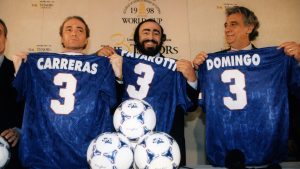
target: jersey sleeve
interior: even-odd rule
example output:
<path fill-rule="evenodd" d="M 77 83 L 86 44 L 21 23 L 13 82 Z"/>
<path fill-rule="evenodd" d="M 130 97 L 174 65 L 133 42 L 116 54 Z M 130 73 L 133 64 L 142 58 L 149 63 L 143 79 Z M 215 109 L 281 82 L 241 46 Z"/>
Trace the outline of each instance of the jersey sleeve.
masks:
<path fill-rule="evenodd" d="M 191 101 L 188 97 L 187 92 L 187 83 L 185 79 L 182 75 L 181 73 L 177 73 L 176 77 L 177 79 L 177 84 L 176 88 L 177 90 L 177 94 L 178 100 L 179 98 L 178 104 L 183 108 L 184 112 L 187 112 L 187 109 L 192 106 L 192 102 Z"/>
<path fill-rule="evenodd" d="M 106 67 L 101 71 L 106 71 L 105 76 L 102 82 L 98 82 L 101 83 L 102 83 L 101 88 L 102 93 L 102 97 L 106 99 L 104 100 L 109 100 L 110 107 L 116 106 L 115 105 L 117 101 L 116 96 L 116 91 L 115 76 L 111 65 L 108 61 L 106 65 Z"/>

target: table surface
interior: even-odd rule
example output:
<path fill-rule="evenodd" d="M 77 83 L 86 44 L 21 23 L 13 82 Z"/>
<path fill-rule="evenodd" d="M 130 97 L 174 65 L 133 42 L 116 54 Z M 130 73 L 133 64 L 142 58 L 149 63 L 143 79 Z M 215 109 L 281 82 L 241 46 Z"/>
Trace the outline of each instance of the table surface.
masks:
<path fill-rule="evenodd" d="M 280 164 L 282 168 L 283 169 L 300 169 L 300 162 L 284 162 Z M 210 165 L 198 165 L 196 166 L 189 166 L 179 168 L 181 169 L 223 169 L 225 168 L 218 167 L 214 167 Z"/>

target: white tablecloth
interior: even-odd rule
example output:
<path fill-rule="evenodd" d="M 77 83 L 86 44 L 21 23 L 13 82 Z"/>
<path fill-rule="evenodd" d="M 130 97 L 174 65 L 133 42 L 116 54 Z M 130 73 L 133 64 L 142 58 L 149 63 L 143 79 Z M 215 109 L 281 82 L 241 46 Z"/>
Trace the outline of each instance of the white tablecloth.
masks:
<path fill-rule="evenodd" d="M 300 162 L 285 162 L 280 164 L 282 168 L 283 169 L 300 169 Z M 197 166 L 189 166 L 179 168 L 181 169 L 223 169 L 225 168 L 217 167 L 213 167 L 209 165 L 199 165 Z M 249 168 L 251 168 L 250 166 Z"/>

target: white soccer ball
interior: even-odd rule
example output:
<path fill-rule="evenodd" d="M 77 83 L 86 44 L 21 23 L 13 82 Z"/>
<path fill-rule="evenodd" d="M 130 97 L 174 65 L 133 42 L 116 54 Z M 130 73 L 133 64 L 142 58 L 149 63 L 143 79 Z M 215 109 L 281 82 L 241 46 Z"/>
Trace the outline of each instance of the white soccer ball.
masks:
<path fill-rule="evenodd" d="M 10 158 L 10 154 L 9 145 L 4 138 L 0 136 L 0 168 L 2 168 L 9 162 Z"/>
<path fill-rule="evenodd" d="M 89 164 L 91 169 L 128 169 L 132 166 L 133 162 L 133 151 L 131 148 L 129 140 L 126 137 L 119 133 L 115 133 L 105 132 L 107 133 L 100 134 L 98 137 L 91 141 L 87 151 L 87 160 Z"/>
<path fill-rule="evenodd" d="M 154 112 L 152 107 L 146 102 L 142 100 L 134 99 L 128 99 L 120 104 L 115 111 L 113 119 L 113 123 L 115 128 L 117 132 L 120 132 L 126 136 L 130 141 L 135 142 L 144 135 L 154 129 L 156 124 L 156 117 L 155 112 Z"/>
<path fill-rule="evenodd" d="M 158 168 L 167 169 L 177 169 L 179 166 L 181 156 L 180 153 L 179 147 L 177 143 L 172 137 L 165 133 L 161 132 L 155 132 L 152 134 L 150 134 L 142 140 L 140 142 L 136 147 L 134 151 L 134 155 L 135 165 L 140 169 L 154 169 Z"/>

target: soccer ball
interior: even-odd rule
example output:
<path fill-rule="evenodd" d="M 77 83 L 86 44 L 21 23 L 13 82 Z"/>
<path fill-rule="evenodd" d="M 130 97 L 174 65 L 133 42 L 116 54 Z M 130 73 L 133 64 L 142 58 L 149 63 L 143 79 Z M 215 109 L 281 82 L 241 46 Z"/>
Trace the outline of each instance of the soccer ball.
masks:
<path fill-rule="evenodd" d="M 138 141 L 138 139 L 155 128 L 156 121 L 156 117 L 155 112 L 154 112 L 152 107 L 146 102 L 141 100 L 135 99 L 128 99 L 120 104 L 117 108 L 114 114 L 113 121 L 114 126 L 117 132 L 120 132 L 126 136 L 130 141 L 134 142 Z"/>
<path fill-rule="evenodd" d="M 135 165 L 140 169 L 154 169 L 158 168 L 167 169 L 177 169 L 179 166 L 181 156 L 180 153 L 179 147 L 177 143 L 172 137 L 165 133 L 161 132 L 153 132 L 153 134 L 151 134 L 146 137 L 142 140 L 137 145 L 134 151 L 134 153 Z"/>
<path fill-rule="evenodd" d="M 9 145 L 4 138 L 0 136 L 0 168 L 3 168 L 8 162 L 10 160 L 10 156 Z"/>
<path fill-rule="evenodd" d="M 108 132 L 101 134 L 96 138 L 92 140 L 88 148 L 87 153 L 87 160 L 89 164 L 91 169 L 128 169 L 132 166 L 133 160 L 133 152 L 131 148 L 129 140 L 126 137 L 119 133 L 113 133 Z"/>

